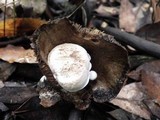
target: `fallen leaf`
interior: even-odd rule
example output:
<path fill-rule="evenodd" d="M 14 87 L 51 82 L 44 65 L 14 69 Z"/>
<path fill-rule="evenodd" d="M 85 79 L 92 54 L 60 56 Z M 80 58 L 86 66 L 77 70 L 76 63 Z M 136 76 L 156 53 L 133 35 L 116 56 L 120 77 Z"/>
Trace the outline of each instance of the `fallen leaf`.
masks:
<path fill-rule="evenodd" d="M 132 33 L 136 32 L 136 30 L 145 25 L 149 23 L 151 23 L 151 11 L 149 9 L 149 5 L 148 3 L 143 1 L 144 2 L 140 1 L 136 1 L 134 5 L 128 0 L 121 0 L 121 4 L 120 9 L 119 18 L 120 28 L 121 28 L 128 32 L 134 32 Z"/>
<path fill-rule="evenodd" d="M 6 105 L 5 107 L 5 103 L 4 105 L 1 101 L 0 104 L 0 109 L 2 112 L 10 110 L 9 109 Z"/>
<path fill-rule="evenodd" d="M 154 102 L 152 101 L 154 100 L 148 100 L 146 101 L 147 100 L 144 101 L 145 103 L 148 107 L 152 113 L 154 115 L 158 117 L 159 119 L 160 117 L 160 113 L 159 115 L 160 111 L 160 106 Z"/>
<path fill-rule="evenodd" d="M 115 105 L 116 105 L 125 110 L 139 116 L 144 118 L 146 119 L 150 119 L 150 113 L 146 108 L 142 101 L 146 97 L 142 90 L 143 86 L 142 86 L 141 82 L 137 83 L 134 83 L 127 85 L 122 88 L 120 92 L 115 99 L 111 100 L 110 102 L 114 104 Z"/>
<path fill-rule="evenodd" d="M 159 21 L 160 21 L 160 2 L 157 0 L 151 0 L 151 2 L 153 10 L 153 19 L 154 23 L 155 23 Z"/>
<path fill-rule="evenodd" d="M 138 118 L 138 116 L 132 114 L 122 109 L 116 109 L 108 113 L 111 115 L 116 119 L 114 120 L 135 120 L 135 118 Z M 143 120 L 141 119 L 136 119 L 139 120 Z M 140 118 L 141 117 L 139 117 L 139 118 Z"/>
<path fill-rule="evenodd" d="M 94 10 L 99 14 L 103 15 L 104 16 L 108 16 L 111 15 L 109 16 L 114 15 L 118 15 L 119 13 L 119 9 L 115 7 L 109 7 L 102 5 L 101 5 L 96 9 Z"/>
<path fill-rule="evenodd" d="M 27 87 L 6 87 L 0 88 L 0 101 L 5 103 L 12 104 L 21 103 L 28 99 L 33 97 L 38 96 L 38 95 L 35 88 L 33 87 L 25 86 Z"/>
<path fill-rule="evenodd" d="M 131 3 L 127 0 L 121 0 L 121 4 L 119 18 L 120 28 L 122 28 L 126 30 L 124 31 L 131 32 L 135 32 L 136 28 L 135 27 L 136 22 L 136 18 L 134 13 L 132 9 L 133 7 Z"/>
<path fill-rule="evenodd" d="M 22 47 L 12 46 L 14 45 L 9 45 L 3 48 L 0 48 L 0 59 L 1 59 L 10 63 L 16 62 L 21 63 L 37 63 L 37 59 L 33 50 L 29 49 L 27 49 L 27 50 Z"/>
<path fill-rule="evenodd" d="M 26 9 L 29 8 L 33 10 L 32 14 L 42 14 L 45 10 L 47 6 L 47 1 L 45 0 L 30 0 L 32 1 L 24 0 L 19 0 L 20 2 L 20 6 L 21 4 L 22 8 Z"/>
<path fill-rule="evenodd" d="M 142 84 L 143 84 L 145 89 L 146 89 L 147 93 L 151 98 L 156 100 L 159 105 L 160 105 L 160 92 L 157 91 L 160 91 L 160 74 L 158 73 L 147 71 L 142 70 L 141 72 L 142 72 L 141 76 Z"/>
<path fill-rule="evenodd" d="M 45 22 L 47 21 L 43 21 L 39 19 L 29 18 L 15 18 L 13 19 L 8 19 L 4 21 L 6 22 L 2 21 L 4 20 L 0 21 L 0 37 L 11 37 L 19 35 L 22 35 L 27 32 L 32 32 L 42 25 L 43 24 L 47 23 Z"/>
<path fill-rule="evenodd" d="M 4 81 L 7 80 L 9 76 L 15 71 L 16 68 L 16 66 L 12 64 L 10 64 L 10 63 L 3 61 L 0 60 L 0 81 Z M 0 83 L 1 84 L 1 83 Z M 1 86 L 1 85 L 0 86 Z"/>
<path fill-rule="evenodd" d="M 3 88 L 4 86 L 4 85 L 3 81 L 0 81 L 0 88 Z"/>
<path fill-rule="evenodd" d="M 129 77 L 136 80 L 140 80 L 141 78 L 140 79 L 141 73 L 142 70 L 156 72 L 156 73 L 160 73 L 160 60 L 153 60 L 155 61 L 147 62 L 145 63 L 140 66 L 135 70 L 134 70 L 127 74 L 128 76 Z"/>
<path fill-rule="evenodd" d="M 136 35 L 141 37 L 147 40 L 154 42 L 158 44 L 160 44 L 160 29 L 156 29 L 159 28 L 160 28 L 160 22 L 156 22 L 158 23 L 148 24 L 144 26 L 138 30 L 137 29 Z"/>
<path fill-rule="evenodd" d="M 155 60 L 157 59 L 151 56 L 145 55 L 130 55 L 129 58 L 130 70 L 132 70 L 145 63 L 148 62 Z"/>
<path fill-rule="evenodd" d="M 13 8 L 21 5 L 22 8 L 27 9 L 32 9 L 32 14 L 41 14 L 45 11 L 47 4 L 48 3 L 44 0 L 30 0 L 32 1 L 24 0 L 1 0 L 0 3 L 2 11 L 5 11 L 6 7 L 7 9 L 9 8 L 11 9 L 13 14 L 15 14 L 14 11 L 15 13 L 15 8 Z"/>
<path fill-rule="evenodd" d="M 74 14 L 76 10 L 82 6 L 85 1 L 86 0 L 49 0 L 48 3 L 49 3 L 48 6 L 49 9 L 47 10 L 51 11 L 51 13 L 55 16 L 50 16 L 50 17 L 55 19 L 58 18 L 58 19 L 61 18 L 65 18 L 65 17 L 67 18 L 73 14 Z"/>

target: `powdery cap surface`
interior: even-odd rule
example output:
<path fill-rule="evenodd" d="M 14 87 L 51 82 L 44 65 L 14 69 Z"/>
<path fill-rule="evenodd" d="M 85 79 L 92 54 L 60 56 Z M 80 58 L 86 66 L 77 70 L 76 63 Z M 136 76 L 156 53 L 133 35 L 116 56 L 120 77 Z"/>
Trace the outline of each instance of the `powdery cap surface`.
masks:
<path fill-rule="evenodd" d="M 62 87 L 66 90 L 70 92 L 74 92 L 78 91 L 82 89 L 88 84 L 90 77 L 94 80 L 97 76 L 96 72 L 90 72 L 90 70 L 92 66 L 90 62 L 91 58 L 90 56 L 84 48 L 79 45 L 70 43 L 63 43 L 65 44 L 61 44 L 52 49 L 48 56 L 48 64 L 52 72 L 54 77 L 60 85 Z M 91 74 L 93 73 L 93 75 Z"/>

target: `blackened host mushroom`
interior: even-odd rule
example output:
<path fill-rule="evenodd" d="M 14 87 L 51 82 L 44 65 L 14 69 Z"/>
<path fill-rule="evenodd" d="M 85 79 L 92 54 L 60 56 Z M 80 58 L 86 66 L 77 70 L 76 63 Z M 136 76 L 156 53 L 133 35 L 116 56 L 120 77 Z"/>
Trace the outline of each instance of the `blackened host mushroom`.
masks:
<path fill-rule="evenodd" d="M 103 102 L 108 101 L 117 95 L 121 88 L 126 77 L 125 75 L 128 69 L 128 55 L 126 50 L 111 36 L 99 31 L 95 29 L 83 28 L 79 25 L 72 22 L 65 18 L 64 19 L 56 20 L 52 21 L 47 24 L 43 25 L 37 30 L 35 32 L 33 36 L 33 40 L 35 52 L 39 61 L 39 65 L 43 73 L 46 77 L 53 90 L 56 94 L 53 94 L 54 100 L 57 96 L 74 104 L 76 108 L 82 109 L 86 109 L 90 104 L 91 100 L 98 102 Z"/>

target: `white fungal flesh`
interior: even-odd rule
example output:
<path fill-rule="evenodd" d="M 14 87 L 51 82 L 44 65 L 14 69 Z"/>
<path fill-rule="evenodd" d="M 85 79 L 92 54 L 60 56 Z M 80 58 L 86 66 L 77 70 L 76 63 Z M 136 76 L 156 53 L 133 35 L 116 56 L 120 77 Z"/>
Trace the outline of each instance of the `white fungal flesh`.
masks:
<path fill-rule="evenodd" d="M 65 43 L 60 45 L 59 45 L 52 49 L 48 56 L 48 65 L 50 68 L 52 72 L 54 77 L 60 85 L 62 87 L 66 90 L 70 92 L 74 92 L 78 91 L 82 89 L 88 84 L 90 78 L 92 80 L 96 79 L 97 75 L 98 74 L 94 71 L 90 71 L 92 65 L 90 62 L 91 58 L 90 56 L 84 48 L 79 45 L 70 43 Z"/>
<path fill-rule="evenodd" d="M 43 82 L 47 80 L 46 76 L 42 76 L 40 79 L 40 82 Z"/>
<path fill-rule="evenodd" d="M 97 77 L 97 73 L 94 71 L 90 71 L 90 80 L 95 80 Z"/>

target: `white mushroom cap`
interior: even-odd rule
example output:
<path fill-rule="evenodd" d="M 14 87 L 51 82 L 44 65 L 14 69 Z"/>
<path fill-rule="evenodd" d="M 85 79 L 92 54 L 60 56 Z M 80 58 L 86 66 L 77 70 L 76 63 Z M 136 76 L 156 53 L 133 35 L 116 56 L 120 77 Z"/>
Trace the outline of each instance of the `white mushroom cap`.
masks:
<path fill-rule="evenodd" d="M 92 66 L 90 62 L 91 58 L 90 56 L 84 48 L 79 45 L 70 43 L 65 43 L 60 45 L 59 45 L 52 49 L 48 56 L 48 65 L 50 68 L 52 72 L 54 77 L 63 89 L 64 89 L 70 92 L 74 92 L 78 91 L 82 89 L 88 84 L 90 78 L 90 76 L 92 80 L 96 79 L 97 75 L 98 74 L 94 71 L 90 71 L 90 70 Z"/>
<path fill-rule="evenodd" d="M 90 80 L 95 80 L 97 77 L 97 73 L 94 71 L 90 71 Z"/>

